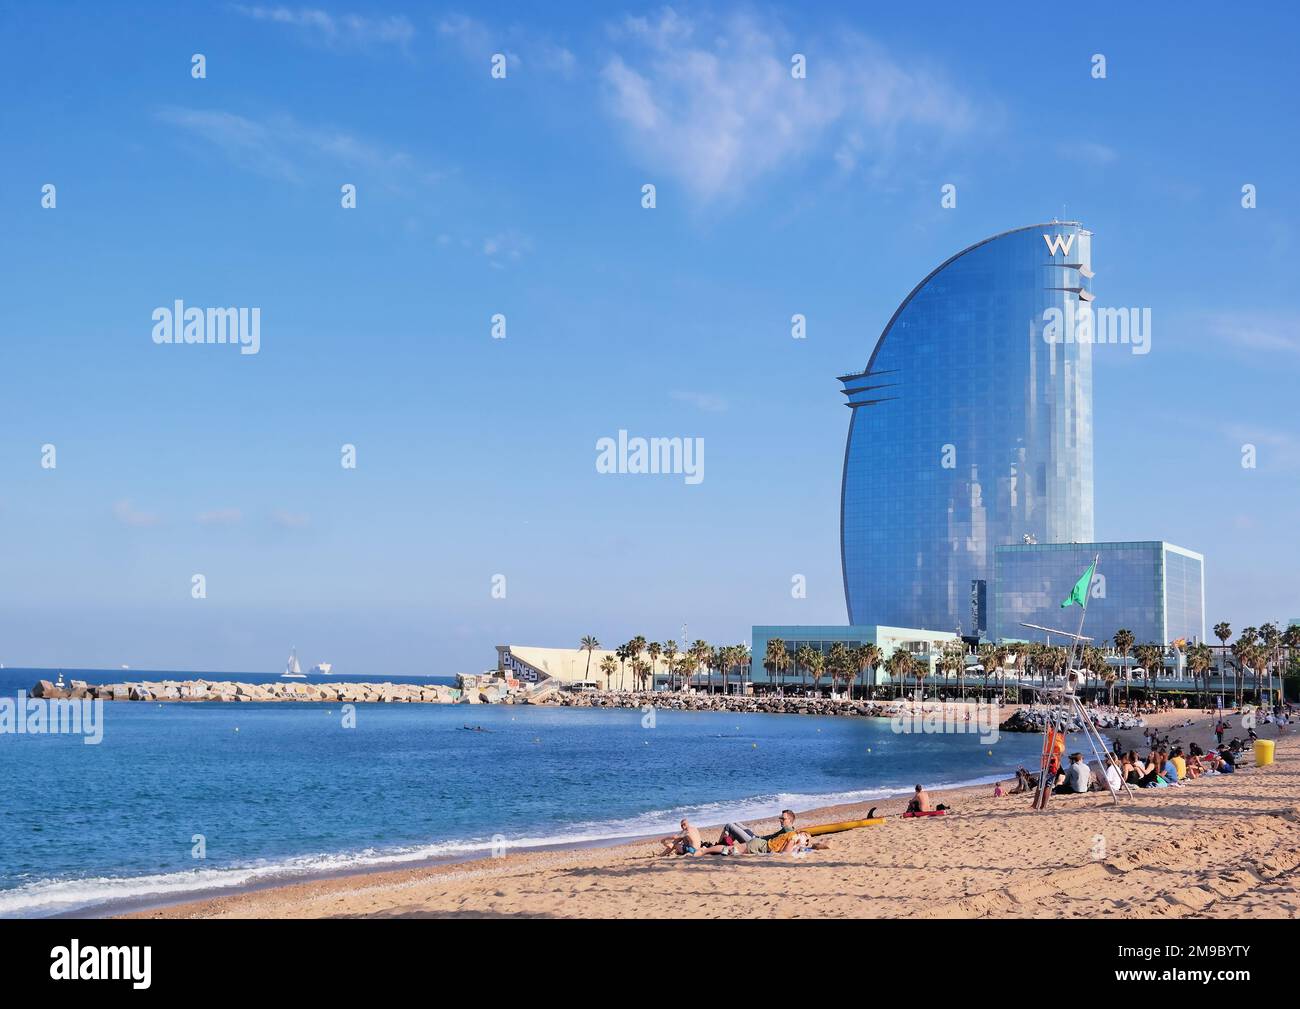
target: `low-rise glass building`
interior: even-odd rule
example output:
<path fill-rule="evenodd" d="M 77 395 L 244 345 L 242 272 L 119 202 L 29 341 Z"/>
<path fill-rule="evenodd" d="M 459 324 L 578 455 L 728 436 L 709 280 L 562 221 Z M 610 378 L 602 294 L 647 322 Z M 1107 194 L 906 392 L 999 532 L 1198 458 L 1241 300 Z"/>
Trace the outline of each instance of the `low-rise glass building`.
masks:
<path fill-rule="evenodd" d="M 910 652 L 932 674 L 934 665 L 944 645 L 957 640 L 956 633 L 871 625 L 859 626 L 757 625 L 752 627 L 750 680 L 758 689 L 797 688 L 814 685 L 809 672 L 798 664 L 794 656 L 806 644 L 828 656 L 834 643 L 841 642 L 852 648 L 872 642 L 881 650 L 881 664 L 874 670 L 859 670 L 852 681 L 855 688 L 867 688 L 889 682 L 883 665 L 895 651 L 901 648 Z M 785 670 L 769 669 L 765 662 L 769 641 L 780 638 L 784 643 L 786 652 L 792 662 Z M 832 686 L 829 674 L 822 676 L 822 688 Z"/>
<path fill-rule="evenodd" d="M 1121 627 L 1132 631 L 1137 643 L 1167 644 L 1178 639 L 1205 641 L 1204 556 L 1162 541 L 1137 542 L 1023 544 L 998 546 L 995 551 L 993 598 L 993 637 L 1002 641 L 1019 640 L 1044 641 L 1049 635 L 1042 630 L 1021 626 L 1027 623 L 1076 634 L 1081 609 L 1060 605 L 1096 556 L 1100 560 L 1093 578 L 1083 633 L 1100 646 L 1108 645 Z M 1068 644 L 1068 637 L 1053 638 L 1054 644 Z"/>

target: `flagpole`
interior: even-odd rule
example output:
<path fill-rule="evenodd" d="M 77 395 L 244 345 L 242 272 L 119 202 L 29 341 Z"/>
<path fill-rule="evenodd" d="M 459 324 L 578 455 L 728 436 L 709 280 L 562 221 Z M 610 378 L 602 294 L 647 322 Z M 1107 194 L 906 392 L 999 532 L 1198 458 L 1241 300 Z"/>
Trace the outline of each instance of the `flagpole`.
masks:
<path fill-rule="evenodd" d="M 1044 751 L 1040 761 L 1040 775 L 1039 788 L 1034 801 L 1034 808 L 1040 810 L 1045 808 L 1055 782 L 1046 781 L 1051 758 L 1047 751 L 1054 727 L 1054 719 L 1050 711 L 1044 712 Z M 1062 691 L 1062 707 L 1065 707 L 1066 688 L 1075 662 L 1075 645 L 1078 643 L 1081 657 L 1083 638 L 1082 634 L 1088 603 L 1091 597 L 1091 585 L 1095 577 L 1100 557 L 1099 553 L 1094 555 L 1082 603 L 1078 631 L 1071 643 Z M 1071 713 L 1075 710 L 1077 698 L 1070 703 Z M 1065 726 L 1063 720 L 1058 731 L 1064 736 Z M 1083 713 L 1082 705 L 1078 705 L 1078 710 Z M 1101 768 L 1105 773 L 1105 764 Z M 1087 736 L 1086 725 L 1084 731 Z"/>

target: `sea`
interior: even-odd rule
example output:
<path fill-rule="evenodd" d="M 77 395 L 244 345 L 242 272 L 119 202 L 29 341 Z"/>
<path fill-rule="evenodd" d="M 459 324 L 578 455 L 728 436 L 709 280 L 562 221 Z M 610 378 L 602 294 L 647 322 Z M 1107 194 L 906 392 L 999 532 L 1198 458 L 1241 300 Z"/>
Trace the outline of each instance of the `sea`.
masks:
<path fill-rule="evenodd" d="M 782 809 L 867 801 L 906 792 L 919 782 L 933 789 L 1013 778 L 1016 766 L 1036 763 L 1040 737 L 1008 733 L 989 743 L 975 734 L 896 734 L 886 719 L 708 712 L 501 705 L 360 704 L 349 714 L 340 704 L 105 702 L 101 743 L 89 746 L 78 734 L 0 734 L 0 917 L 105 914 L 300 879 L 546 847 L 604 843 L 674 831 L 683 816 L 703 825 L 770 816 Z M 275 674 L 123 670 L 64 670 L 65 678 L 101 682 L 199 678 L 270 682 Z M 50 670 L 2 669 L 0 698 L 16 698 Z M 446 677 L 310 676 L 307 681 L 451 682 Z"/>

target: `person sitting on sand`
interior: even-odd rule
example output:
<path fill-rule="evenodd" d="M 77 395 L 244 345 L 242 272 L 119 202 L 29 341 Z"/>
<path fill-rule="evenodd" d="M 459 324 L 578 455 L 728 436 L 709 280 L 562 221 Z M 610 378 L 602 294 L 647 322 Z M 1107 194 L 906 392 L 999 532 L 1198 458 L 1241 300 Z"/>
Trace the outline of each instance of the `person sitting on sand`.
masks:
<path fill-rule="evenodd" d="M 1092 781 L 1093 773 L 1084 760 L 1082 753 L 1071 753 L 1069 767 L 1064 776 L 1065 780 L 1054 789 L 1056 794 L 1079 794 L 1087 792 Z"/>
<path fill-rule="evenodd" d="M 780 828 L 772 834 L 759 837 L 743 823 L 736 822 L 726 824 L 717 842 L 711 848 L 729 848 L 734 844 L 738 851 L 743 849 L 744 853 L 767 853 L 773 841 L 783 835 L 794 833 L 795 813 L 787 808 L 780 813 Z M 780 842 L 781 848 L 787 843 L 788 839 Z M 717 850 L 709 853 L 722 853 Z"/>
<path fill-rule="evenodd" d="M 1158 780 L 1160 776 L 1160 771 L 1164 763 L 1162 754 L 1154 749 L 1148 756 L 1140 783 L 1144 787 L 1158 787 Z"/>
<path fill-rule="evenodd" d="M 681 821 L 681 830 L 678 834 L 659 839 L 659 843 L 663 846 L 663 850 L 658 854 L 662 856 L 671 854 L 684 855 L 696 855 L 702 850 L 703 846 L 698 828 L 691 824 L 684 817 Z"/>
<path fill-rule="evenodd" d="M 932 811 L 929 796 L 920 783 L 915 786 L 915 795 L 909 802 L 905 812 L 912 813 L 919 813 Z"/>
<path fill-rule="evenodd" d="M 1182 782 L 1187 776 L 1187 768 L 1186 759 L 1181 748 L 1176 748 L 1171 755 L 1170 760 L 1173 764 L 1177 773 L 1177 780 Z"/>
<path fill-rule="evenodd" d="M 1123 759 L 1122 770 L 1123 778 L 1126 783 L 1132 785 L 1139 785 L 1146 769 L 1139 759 L 1135 751 L 1129 750 Z"/>
<path fill-rule="evenodd" d="M 993 794 L 993 798 L 1001 798 L 1004 794 L 1001 782 L 996 782 Z"/>

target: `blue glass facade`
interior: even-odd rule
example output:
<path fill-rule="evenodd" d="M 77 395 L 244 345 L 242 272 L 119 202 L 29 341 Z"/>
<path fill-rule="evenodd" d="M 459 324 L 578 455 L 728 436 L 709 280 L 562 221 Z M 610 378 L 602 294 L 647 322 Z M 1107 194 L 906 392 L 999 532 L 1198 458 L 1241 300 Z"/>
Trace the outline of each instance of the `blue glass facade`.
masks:
<path fill-rule="evenodd" d="M 1061 608 L 1060 604 L 1096 555 L 1100 558 L 1091 590 L 1084 631 L 1097 645 L 1109 645 L 1120 627 L 1132 631 L 1137 643 L 1168 644 L 1177 639 L 1205 641 L 1202 556 L 1169 544 L 1152 542 L 1044 544 L 999 547 L 995 553 L 994 603 L 995 638 L 1044 641 L 1044 633 L 1022 627 L 1021 622 L 1077 633 L 1080 611 L 1077 606 Z M 1066 644 L 1068 639 L 1060 638 L 1053 643 Z"/>
<path fill-rule="evenodd" d="M 1014 543 L 1087 541 L 1093 539 L 1092 344 L 1052 337 L 1053 309 L 1067 327 L 1079 305 L 1091 301 L 1091 234 L 1076 223 L 1052 223 L 1013 230 L 972 246 L 941 265 L 908 296 L 884 330 L 863 373 L 841 378 L 852 413 L 844 466 L 841 515 L 842 567 L 850 623 L 989 632 L 986 599 L 991 590 L 995 546 Z"/>

